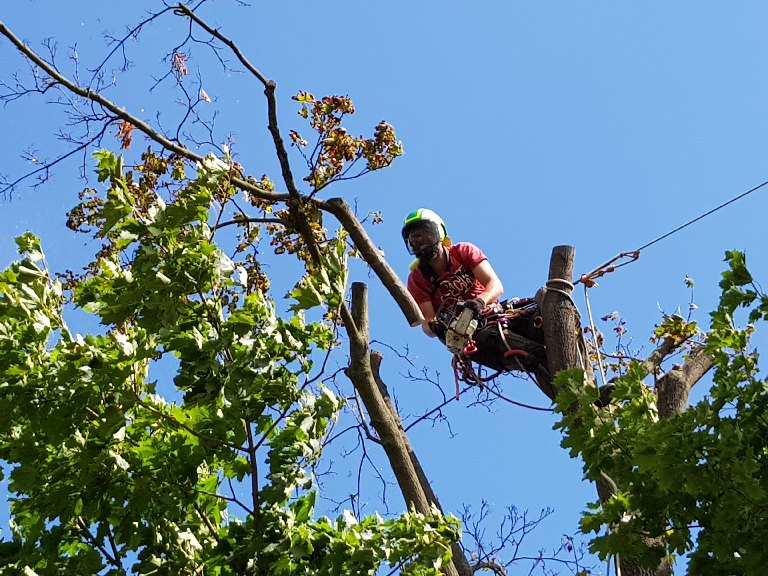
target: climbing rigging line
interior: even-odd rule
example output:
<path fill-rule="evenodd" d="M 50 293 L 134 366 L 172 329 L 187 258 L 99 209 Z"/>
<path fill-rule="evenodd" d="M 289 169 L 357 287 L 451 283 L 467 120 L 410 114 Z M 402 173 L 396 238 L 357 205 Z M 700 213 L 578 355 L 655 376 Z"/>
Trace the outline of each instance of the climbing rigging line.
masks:
<path fill-rule="evenodd" d="M 463 380 L 471 385 L 476 385 L 486 392 L 493 395 L 502 400 L 511 404 L 536 411 L 549 412 L 554 412 L 553 408 L 535 406 L 517 401 L 507 397 L 502 394 L 497 390 L 485 384 L 503 373 L 499 371 L 488 377 L 482 378 L 471 368 L 471 364 L 468 365 L 466 360 L 461 358 L 458 354 L 454 354 L 452 364 L 456 388 L 455 400 L 458 400 L 461 393 L 469 389 L 460 390 L 459 380 Z M 535 381 L 532 375 L 529 371 L 525 370 L 518 360 L 521 369 L 527 373 L 528 377 Z M 459 372 L 463 372 L 464 378 L 460 377 Z"/>
<path fill-rule="evenodd" d="M 588 292 L 588 288 L 596 286 L 595 279 L 613 271 L 638 259 L 641 251 L 663 240 L 725 207 L 750 194 L 768 185 L 768 180 L 734 197 L 712 209 L 658 237 L 630 252 L 623 252 L 590 272 L 583 275 L 572 284 L 584 284 L 584 292 L 593 343 L 597 356 L 598 364 L 603 385 L 606 385 L 606 378 L 595 327 L 592 315 Z"/>
<path fill-rule="evenodd" d="M 637 260 L 642 251 L 712 214 L 764 187 L 768 186 L 768 180 L 765 181 L 646 243 L 633 251 L 621 253 L 588 273 L 583 275 L 573 283 L 565 279 L 549 279 L 543 292 L 543 299 L 550 292 L 559 293 L 573 302 L 571 294 L 575 284 L 581 283 L 584 285 L 585 297 L 592 339 L 603 386 L 607 385 L 605 368 L 602 357 L 589 299 L 588 288 L 596 286 L 595 279 Z M 466 350 L 460 354 L 455 352 L 452 362 L 455 384 L 455 399 L 459 400 L 461 393 L 460 380 L 479 387 L 483 390 L 510 404 L 533 410 L 551 412 L 552 408 L 533 406 L 510 399 L 485 383 L 504 373 L 503 369 L 488 377 L 480 377 L 473 369 L 470 361 L 464 356 Z M 515 358 L 520 369 L 536 382 L 535 376 L 520 362 L 519 358 Z M 516 352 L 505 342 L 509 354 Z M 503 335 L 502 327 L 499 323 L 499 333 Z M 582 366 L 586 359 L 581 358 Z M 617 563 L 617 574 L 619 574 Z"/>
<path fill-rule="evenodd" d="M 597 336 L 597 331 L 594 323 L 588 292 L 588 287 L 585 283 L 584 288 L 585 300 L 587 309 L 593 343 L 601 378 L 602 386 L 607 386 L 606 374 L 602 359 L 602 355 L 600 352 L 600 347 Z"/>
<path fill-rule="evenodd" d="M 590 272 L 581 276 L 574 284 L 582 283 L 588 288 L 595 285 L 595 279 L 613 271 L 638 259 L 641 251 L 659 242 L 693 224 L 746 196 L 768 185 L 768 180 L 767 180 L 734 197 L 714 208 L 660 236 L 632 251 L 628 252 L 623 252 Z"/>

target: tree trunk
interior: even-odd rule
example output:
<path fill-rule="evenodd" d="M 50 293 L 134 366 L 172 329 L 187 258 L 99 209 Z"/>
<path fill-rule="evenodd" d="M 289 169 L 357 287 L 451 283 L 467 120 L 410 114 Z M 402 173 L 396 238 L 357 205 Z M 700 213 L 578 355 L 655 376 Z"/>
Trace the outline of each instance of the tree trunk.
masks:
<path fill-rule="evenodd" d="M 342 306 L 342 314 L 350 339 L 350 365 L 346 372 L 358 392 L 369 416 L 371 424 L 377 433 L 407 505 L 420 513 L 431 514 L 434 508 L 441 511 L 439 503 L 407 438 L 400 419 L 378 374 L 381 356 L 370 353 L 367 302 L 367 285 L 357 282 L 352 284 L 352 314 Z M 447 576 L 471 576 L 473 572 L 460 546 L 457 542 L 452 547 L 452 562 L 442 569 Z"/>
<path fill-rule="evenodd" d="M 585 373 L 585 385 L 597 386 L 581 343 L 581 334 L 577 310 L 572 298 L 572 284 L 575 248 L 571 246 L 555 246 L 552 251 L 549 272 L 549 278 L 540 303 L 543 320 L 544 337 L 547 350 L 547 361 L 550 374 L 554 377 L 561 369 L 583 369 Z M 673 576 L 672 565 L 665 560 L 655 569 L 644 568 L 634 559 L 621 557 L 619 561 L 620 576 Z M 611 479 L 607 477 L 605 482 L 598 482 L 597 490 L 601 500 L 606 501 L 616 489 Z M 552 400 L 557 392 L 553 385 L 551 395 L 545 391 Z M 660 545 L 649 538 L 648 546 Z M 676 406 L 682 405 L 678 396 Z"/>
<path fill-rule="evenodd" d="M 577 319 L 576 309 L 571 296 L 573 288 L 572 279 L 574 266 L 575 248 L 571 246 L 555 246 L 552 251 L 549 270 L 549 277 L 540 304 L 541 311 L 544 322 L 543 327 L 544 337 L 547 348 L 547 365 L 552 378 L 562 369 L 584 368 L 584 359 L 580 356 L 578 344 L 580 328 Z M 557 392 L 553 387 L 551 393 L 547 395 L 553 400 Z"/>

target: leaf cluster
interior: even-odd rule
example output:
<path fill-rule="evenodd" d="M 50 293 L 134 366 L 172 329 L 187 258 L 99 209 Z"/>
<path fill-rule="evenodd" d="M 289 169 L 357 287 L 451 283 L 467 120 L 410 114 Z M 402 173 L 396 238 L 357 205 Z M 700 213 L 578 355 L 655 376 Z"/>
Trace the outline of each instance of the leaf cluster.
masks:
<path fill-rule="evenodd" d="M 318 134 L 317 144 L 309 156 L 304 155 L 309 167 L 309 174 L 305 179 L 316 192 L 332 182 L 353 177 L 389 166 L 395 158 L 403 154 L 402 142 L 397 140 L 394 129 L 389 123 L 382 121 L 375 126 L 372 138 L 355 137 L 349 134 L 346 128 L 341 125 L 344 116 L 354 114 L 355 110 L 352 100 L 345 96 L 334 95 L 317 99 L 310 93 L 301 91 L 292 98 L 302 104 L 298 115 L 310 120 L 310 125 Z M 309 142 L 296 131 L 291 131 L 290 136 L 293 145 L 303 149 L 309 147 Z M 349 174 L 350 169 L 361 159 L 365 161 L 365 167 L 353 176 Z"/>
<path fill-rule="evenodd" d="M 768 298 L 762 294 L 747 269 L 743 253 L 727 252 L 728 269 L 722 274 L 722 295 L 705 338 L 704 351 L 712 356 L 715 368 L 712 386 L 705 398 L 672 419 L 659 418 L 654 391 L 643 382 L 646 373 L 638 362 L 630 365 L 628 372 L 617 379 L 611 407 L 603 410 L 593 406 L 598 391 L 585 385 L 581 371 L 560 373 L 557 380 L 564 391 L 556 400 L 562 419 L 557 426 L 564 431 L 563 446 L 584 459 L 584 476 L 605 486 L 613 494 L 602 502 L 593 503 L 582 518 L 582 531 L 596 533 L 590 547 L 603 557 L 614 553 L 638 558 L 649 567 L 656 567 L 661 558 L 669 554 L 688 554 L 690 574 L 760 574 L 768 563 L 765 545 L 768 522 L 768 382 L 758 376 L 757 352 L 749 346 L 755 323 L 768 318 Z M 688 324 L 669 316 L 658 336 L 688 332 Z M 750 323 L 741 328 L 734 318 L 740 308 Z"/>
<path fill-rule="evenodd" d="M 315 487 L 313 472 L 343 401 L 321 382 L 315 357 L 328 353 L 334 342 L 333 323 L 305 321 L 305 309 L 318 306 L 330 311 L 339 305 L 347 284 L 344 239 L 325 242 L 323 270 L 299 281 L 291 296 L 296 302 L 286 315 L 279 315 L 275 302 L 249 280 L 247 259 L 234 260 L 224 253 L 209 222 L 227 196 L 232 164 L 212 157 L 199 166 L 198 176 L 190 182 L 174 169 L 175 187 L 163 198 L 156 188 L 175 162 L 146 154 L 138 183 L 124 172 L 123 160 L 103 150 L 97 154 L 99 180 L 109 185 L 102 199 L 89 203 L 75 220 L 94 229 L 105 245 L 87 270 L 66 287 L 46 270 L 39 241 L 29 233 L 18 239 L 21 259 L 0 274 L 0 458 L 9 472 L 11 533 L 0 542 L 0 574 L 312 574 L 375 573 L 383 562 L 411 574 L 435 574 L 450 557 L 450 544 L 458 538 L 457 522 L 438 514 L 406 513 L 397 518 L 314 518 Z M 83 336 L 70 330 L 63 317 L 68 304 L 100 321 L 101 331 Z"/>

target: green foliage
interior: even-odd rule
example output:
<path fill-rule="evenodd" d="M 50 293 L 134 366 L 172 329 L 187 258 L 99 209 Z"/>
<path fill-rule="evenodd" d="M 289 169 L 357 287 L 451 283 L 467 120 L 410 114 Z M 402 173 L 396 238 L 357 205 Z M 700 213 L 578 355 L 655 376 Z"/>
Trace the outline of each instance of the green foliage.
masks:
<path fill-rule="evenodd" d="M 326 254 L 326 259 L 322 268 L 306 275 L 288 295 L 297 301 L 291 308 L 295 310 L 307 309 L 321 305 L 325 301 L 334 310 L 338 308 L 342 301 L 347 283 L 347 261 L 346 244 L 340 239 L 335 239 L 328 247 Z"/>
<path fill-rule="evenodd" d="M 223 252 L 209 223 L 214 204 L 228 201 L 230 165 L 208 157 L 194 181 L 186 181 L 177 165 L 164 185 L 174 190 L 164 201 L 154 188 L 170 166 L 156 155 L 145 154 L 139 183 L 123 171 L 123 160 L 105 151 L 97 152 L 99 180 L 110 184 L 103 200 L 85 202 L 71 220 L 75 226 L 92 226 L 105 245 L 85 274 L 64 285 L 46 270 L 39 241 L 29 233 L 17 240 L 22 257 L 0 275 L 0 458 L 9 472 L 11 533 L 0 542 L 0 575 L 187 574 L 374 574 L 383 562 L 412 574 L 434 574 L 450 556 L 450 543 L 459 536 L 455 520 L 407 513 L 395 519 L 314 518 L 313 470 L 343 402 L 321 383 L 312 358 L 334 346 L 333 323 L 306 323 L 303 310 L 312 306 L 337 309 L 346 288 L 346 264 L 343 239 L 325 243 L 327 267 L 300 282 L 291 294 L 297 302 L 283 318 L 259 282 L 253 282 L 255 260 L 234 261 Z M 83 336 L 72 332 L 62 318 L 68 294 L 75 308 L 98 319 L 103 331 Z M 152 375 L 166 373 L 171 365 L 174 381 L 155 381 Z"/>
<path fill-rule="evenodd" d="M 663 320 L 654 330 L 651 341 L 654 342 L 670 337 L 674 338 L 681 341 L 684 341 L 695 335 L 699 331 L 696 322 L 688 322 L 681 316 L 677 314 L 671 315 L 666 315 Z"/>
<path fill-rule="evenodd" d="M 456 539 L 458 532 L 458 520 L 444 518 L 436 510 L 430 517 L 414 512 L 404 514 L 396 519 L 384 520 L 376 514 L 359 521 L 348 511 L 334 521 L 324 517 L 315 522 L 307 521 L 308 505 L 298 500 L 289 510 L 274 508 L 267 513 L 274 516 L 269 523 L 284 528 L 283 539 L 256 543 L 254 566 L 278 575 L 299 574 L 374 574 L 383 561 L 392 566 L 403 565 L 402 574 L 438 576 L 441 567 L 451 558 L 449 544 Z M 418 556 L 419 562 L 410 561 Z"/>
<path fill-rule="evenodd" d="M 635 363 L 617 380 L 612 405 L 607 409 L 595 408 L 596 390 L 583 386 L 581 371 L 558 374 L 558 383 L 565 390 L 556 401 L 562 417 L 558 427 L 564 431 L 563 446 L 583 457 L 585 477 L 621 487 L 607 502 L 591 504 L 581 522 L 582 531 L 596 533 L 590 547 L 603 557 L 616 553 L 639 558 L 652 568 L 666 554 L 690 554 L 690 574 L 763 574 L 768 561 L 765 544 L 768 532 L 768 382 L 757 375 L 757 352 L 749 347 L 752 324 L 740 328 L 733 317 L 740 308 L 751 323 L 768 318 L 768 300 L 755 285 L 740 252 L 726 253 L 728 265 L 721 282 L 722 295 L 705 338 L 705 348 L 714 360 L 713 382 L 707 397 L 672 419 L 659 419 L 654 391 L 643 382 L 646 373 Z M 669 316 L 658 336 L 678 336 L 687 330 L 685 321 Z M 649 539 L 655 539 L 657 546 L 648 547 Z"/>

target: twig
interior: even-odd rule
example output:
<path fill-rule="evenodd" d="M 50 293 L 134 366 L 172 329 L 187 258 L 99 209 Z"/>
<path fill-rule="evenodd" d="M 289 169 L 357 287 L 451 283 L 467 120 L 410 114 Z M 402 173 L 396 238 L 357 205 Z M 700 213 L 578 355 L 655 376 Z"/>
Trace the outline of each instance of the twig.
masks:
<path fill-rule="evenodd" d="M 122 564 L 119 559 L 119 553 L 116 553 L 113 557 L 106 549 L 96 538 L 91 532 L 88 526 L 82 517 L 78 516 L 76 520 L 78 527 L 83 532 L 85 539 L 93 545 L 104 557 L 110 564 L 119 569 L 122 569 Z"/>
<path fill-rule="evenodd" d="M 81 151 L 86 150 L 92 143 L 101 139 L 111 124 L 107 122 L 98 133 L 87 141 L 79 145 L 75 148 L 51 161 L 46 161 L 42 163 L 41 167 L 28 173 L 12 182 L 3 182 L 0 194 L 9 194 L 23 181 L 43 171 L 45 175 L 40 177 L 37 186 L 47 181 L 50 174 L 50 170 L 56 165 Z"/>
<path fill-rule="evenodd" d="M 250 217 L 244 218 L 237 218 L 223 222 L 217 223 L 212 229 L 216 230 L 230 226 L 246 223 L 271 223 L 280 224 L 285 226 L 286 224 L 284 220 L 279 218 L 262 218 Z"/>
<path fill-rule="evenodd" d="M 260 510 L 259 503 L 259 489 L 258 466 L 256 455 L 256 449 L 258 445 L 254 441 L 254 436 L 250 421 L 245 421 L 244 425 L 246 429 L 248 445 L 248 457 L 251 470 L 251 481 L 253 512 L 254 518 L 258 523 Z M 265 433 L 263 438 L 267 438 Z"/>
<path fill-rule="evenodd" d="M 11 32 L 4 24 L 0 21 L 0 34 L 4 35 L 15 45 L 17 49 L 48 75 L 52 78 L 55 84 L 59 84 L 71 92 L 79 96 L 97 104 L 112 114 L 114 118 L 128 122 L 141 132 L 164 148 L 180 156 L 197 163 L 203 163 L 204 157 L 194 152 L 177 142 L 172 141 L 155 130 L 145 122 L 121 108 L 98 92 L 78 85 L 63 75 Z M 242 190 L 247 191 L 260 198 L 270 201 L 283 201 L 288 199 L 290 195 L 270 192 L 241 178 L 233 177 L 231 182 Z"/>

